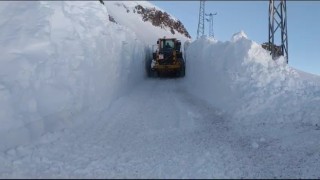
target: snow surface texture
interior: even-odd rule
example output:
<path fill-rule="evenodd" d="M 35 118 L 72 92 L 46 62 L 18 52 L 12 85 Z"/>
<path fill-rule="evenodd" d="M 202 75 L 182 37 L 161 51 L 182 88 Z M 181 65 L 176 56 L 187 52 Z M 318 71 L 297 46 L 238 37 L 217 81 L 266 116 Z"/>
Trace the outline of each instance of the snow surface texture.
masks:
<path fill-rule="evenodd" d="M 0 2 L 0 25 L 1 29 L 0 34 L 1 51 L 0 68 L 0 149 L 4 149 L 13 145 L 27 142 L 43 133 L 70 125 L 76 121 L 80 121 L 82 117 L 75 117 L 81 112 L 88 111 L 95 112 L 107 108 L 111 101 L 137 81 L 141 81 L 144 76 L 144 68 L 145 46 L 137 38 L 134 33 L 121 26 L 108 22 L 106 8 L 98 2 L 46 1 L 28 2 Z"/>

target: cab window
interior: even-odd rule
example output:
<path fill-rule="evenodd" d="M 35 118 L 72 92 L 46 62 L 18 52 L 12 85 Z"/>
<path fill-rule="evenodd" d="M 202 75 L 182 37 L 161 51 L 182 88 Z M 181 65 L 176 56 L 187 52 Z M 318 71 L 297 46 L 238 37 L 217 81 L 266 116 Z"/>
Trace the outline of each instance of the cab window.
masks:
<path fill-rule="evenodd" d="M 163 49 L 172 49 L 174 46 L 174 41 L 169 39 L 170 40 L 162 40 L 160 44 L 160 48 Z"/>

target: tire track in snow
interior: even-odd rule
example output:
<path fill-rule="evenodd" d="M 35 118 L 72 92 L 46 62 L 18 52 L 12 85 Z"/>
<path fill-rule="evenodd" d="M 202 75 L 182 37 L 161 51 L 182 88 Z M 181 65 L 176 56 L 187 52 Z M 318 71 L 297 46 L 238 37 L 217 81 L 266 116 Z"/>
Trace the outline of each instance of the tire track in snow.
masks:
<path fill-rule="evenodd" d="M 158 79 L 154 80 L 147 80 L 135 89 L 130 90 L 127 96 L 121 97 L 113 105 L 110 109 L 98 115 L 91 120 L 89 119 L 84 124 L 73 129 L 69 129 L 55 136 L 60 136 L 49 143 L 44 140 L 35 146 L 26 146 L 26 157 L 19 159 L 13 156 L 10 158 L 16 158 L 18 163 L 14 167 L 14 173 L 5 177 L 9 177 L 68 177 L 108 177 L 189 177 L 187 171 L 191 172 L 196 168 L 203 168 L 203 164 L 206 160 L 197 160 L 203 158 L 201 145 L 195 148 L 194 145 L 198 139 L 190 138 L 189 136 L 199 136 L 196 120 L 201 119 L 201 115 L 191 109 L 188 104 L 181 103 L 181 98 L 176 79 Z M 198 175 L 204 174 L 204 171 L 198 171 Z M 213 173 L 212 175 L 202 177 L 214 177 Z M 100 116 L 102 119 L 95 119 Z M 28 166 L 31 162 L 33 166 Z M 208 156 L 208 152 L 204 157 Z"/>
<path fill-rule="evenodd" d="M 119 98 L 110 108 L 91 117 L 87 116 L 87 121 L 76 127 L 46 135 L 37 143 L 12 149 L 4 156 L 0 156 L 1 161 L 6 163 L 6 168 L 2 170 L 0 177 L 9 178 L 13 177 L 44 178 L 155 178 L 230 178 L 253 177 L 269 177 L 275 174 L 270 170 L 262 168 L 269 164 L 257 164 L 260 159 L 273 154 L 260 148 L 252 148 L 252 137 L 238 134 L 230 120 L 229 116 L 216 109 L 204 102 L 186 93 L 179 84 L 182 79 L 148 79 L 137 85 L 135 89 L 130 89 L 126 95 Z M 267 152 L 265 156 L 258 157 L 263 152 Z"/>

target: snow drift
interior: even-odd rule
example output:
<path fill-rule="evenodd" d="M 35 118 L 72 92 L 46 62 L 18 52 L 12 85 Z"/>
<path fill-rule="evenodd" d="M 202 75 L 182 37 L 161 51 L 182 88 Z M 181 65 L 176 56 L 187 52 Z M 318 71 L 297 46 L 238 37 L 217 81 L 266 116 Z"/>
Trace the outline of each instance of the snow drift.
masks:
<path fill-rule="evenodd" d="M 316 104 L 320 104 L 320 78 L 317 76 L 297 71 L 286 64 L 283 56 L 274 62 L 271 57 L 268 51 L 262 48 L 260 44 L 248 39 L 245 33 L 242 31 L 233 35 L 230 41 L 224 42 L 218 41 L 214 39 L 203 37 L 190 44 L 187 53 L 187 66 L 185 84 L 190 93 L 208 101 L 215 106 L 232 115 L 242 123 L 263 123 L 267 122 L 272 123 L 280 123 L 287 122 L 304 123 L 316 125 L 320 123 L 320 107 Z"/>
<path fill-rule="evenodd" d="M 122 26 L 108 22 L 108 14 L 106 8 L 98 2 L 46 1 L 30 1 L 26 2 L 0 2 L 0 42 L 1 46 L 0 77 L 0 150 L 21 143 L 25 143 L 45 132 L 64 127 L 81 120 L 81 116 L 76 116 L 83 112 L 96 112 L 107 108 L 111 101 L 144 77 L 144 69 L 145 46 L 139 41 L 134 33 Z"/>

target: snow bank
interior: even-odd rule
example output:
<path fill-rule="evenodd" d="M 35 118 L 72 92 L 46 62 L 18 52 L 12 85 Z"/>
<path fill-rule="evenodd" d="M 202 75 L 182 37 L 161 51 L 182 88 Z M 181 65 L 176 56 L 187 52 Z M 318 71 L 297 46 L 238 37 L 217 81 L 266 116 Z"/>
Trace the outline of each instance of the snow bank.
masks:
<path fill-rule="evenodd" d="M 191 43 L 187 51 L 187 66 L 185 84 L 189 92 L 203 99 L 205 99 L 217 107 L 232 115 L 237 119 L 243 123 L 262 122 L 279 123 L 290 122 L 320 124 L 320 107 L 317 105 L 320 104 L 320 77 L 300 72 L 286 65 L 283 56 L 274 62 L 268 52 L 257 43 L 248 39 L 247 35 L 242 31 L 232 36 L 231 40 L 226 42 L 222 42 L 204 37 Z"/>
<path fill-rule="evenodd" d="M 18 2 L 2 1 L 0 5 L 0 42 L 1 46 L 0 75 L 0 150 L 19 144 L 26 143 L 46 132 L 65 127 L 81 120 L 81 116 L 77 116 L 78 114 L 99 112 L 108 107 L 112 100 L 124 93 L 144 76 L 144 63 L 145 49 L 143 44 L 138 40 L 134 33 L 119 25 L 108 22 L 108 14 L 106 8 L 97 1 L 30 1 Z"/>

